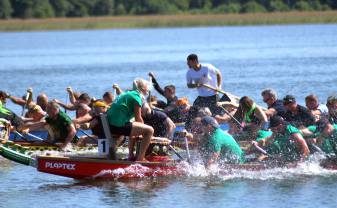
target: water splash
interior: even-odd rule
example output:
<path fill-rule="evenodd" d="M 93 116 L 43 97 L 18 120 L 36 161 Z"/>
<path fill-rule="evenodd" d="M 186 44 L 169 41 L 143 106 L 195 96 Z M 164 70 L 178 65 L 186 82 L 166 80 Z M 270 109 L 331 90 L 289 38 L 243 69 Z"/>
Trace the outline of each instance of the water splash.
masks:
<path fill-rule="evenodd" d="M 154 176 L 156 175 L 156 171 L 159 171 L 157 170 L 154 171 L 154 170 L 150 168 L 143 166 L 140 164 L 133 164 L 135 165 L 131 165 L 125 168 L 121 168 L 108 170 L 103 170 L 94 176 L 93 177 L 93 178 L 112 177 L 117 179 L 120 178 L 127 176 L 132 177 L 142 178 L 147 176 L 150 174 Z"/>
<path fill-rule="evenodd" d="M 329 170 L 324 168 L 320 165 L 320 161 L 325 158 L 323 155 L 315 154 L 311 155 L 309 159 L 303 162 L 298 163 L 295 167 L 281 167 L 258 170 L 250 170 L 234 168 L 224 168 L 223 166 L 215 165 L 211 165 L 207 170 L 201 162 L 197 162 L 192 164 L 189 164 L 185 162 L 180 164 L 180 168 L 184 169 L 188 177 L 214 178 L 214 177 L 218 178 L 222 180 L 245 179 L 254 180 L 277 180 L 290 179 L 298 177 L 307 177 L 320 176 L 327 177 L 333 175 L 337 175 L 337 171 L 333 170 Z"/>

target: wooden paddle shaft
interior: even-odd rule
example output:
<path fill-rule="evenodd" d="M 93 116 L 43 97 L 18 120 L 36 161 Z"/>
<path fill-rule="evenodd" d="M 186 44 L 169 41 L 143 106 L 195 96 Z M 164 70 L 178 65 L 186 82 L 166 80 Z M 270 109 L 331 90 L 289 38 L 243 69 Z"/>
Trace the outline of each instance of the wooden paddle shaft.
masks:
<path fill-rule="evenodd" d="M 224 90 L 217 88 L 207 84 L 201 84 L 201 86 L 211 89 L 222 94 L 227 95 L 230 97 L 232 97 L 232 98 L 237 100 L 241 99 L 239 97 L 224 91 Z"/>

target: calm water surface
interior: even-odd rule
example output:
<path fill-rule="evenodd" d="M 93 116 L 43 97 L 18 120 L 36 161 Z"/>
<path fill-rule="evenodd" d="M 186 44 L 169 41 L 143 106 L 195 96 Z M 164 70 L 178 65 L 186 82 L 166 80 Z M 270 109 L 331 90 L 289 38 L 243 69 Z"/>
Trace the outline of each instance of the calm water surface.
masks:
<path fill-rule="evenodd" d="M 134 77 L 145 77 L 149 71 L 153 71 L 163 85 L 176 84 L 178 96 L 188 96 L 192 101 L 196 96 L 196 92 L 185 87 L 186 57 L 189 53 L 197 53 L 201 62 L 209 62 L 221 69 L 223 76 L 223 88 L 233 94 L 250 96 L 261 104 L 260 91 L 267 87 L 271 87 L 278 91 L 280 98 L 289 93 L 295 95 L 301 104 L 308 93 L 316 93 L 324 103 L 327 96 L 337 92 L 337 25 L 296 25 L 289 26 L 225 27 L 176 29 L 149 29 L 82 31 L 40 32 L 0 33 L 0 71 L 2 78 L 0 88 L 18 96 L 23 95 L 28 87 L 33 87 L 35 92 L 46 92 L 50 98 L 66 99 L 65 88 L 70 85 L 76 90 L 89 92 L 90 95 L 99 98 L 105 91 L 110 90 L 113 83 L 117 83 L 123 88 L 129 88 Z M 243 172 L 228 174 L 208 174 L 196 167 L 192 167 L 190 176 L 178 179 L 174 178 L 162 178 L 131 181 L 110 181 L 84 182 L 36 172 L 33 168 L 17 165 L 0 157 L 0 207 L 108 207 L 115 206 L 128 207 L 262 207 L 337 207 L 337 173 L 321 169 L 314 161 L 294 170 L 279 169 L 255 173 Z M 8 107 L 20 112 L 18 107 L 9 102 Z"/>

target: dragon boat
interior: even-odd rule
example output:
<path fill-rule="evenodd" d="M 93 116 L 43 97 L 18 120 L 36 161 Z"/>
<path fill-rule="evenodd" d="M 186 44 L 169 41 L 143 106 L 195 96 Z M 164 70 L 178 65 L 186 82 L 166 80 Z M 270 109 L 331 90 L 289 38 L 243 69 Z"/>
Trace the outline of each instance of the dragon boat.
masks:
<path fill-rule="evenodd" d="M 108 159 L 106 155 L 93 154 L 89 155 L 70 154 L 68 155 L 42 154 L 33 155 L 31 150 L 27 147 L 16 144 L 4 144 L 0 146 L 0 155 L 18 163 L 30 166 L 37 169 L 37 171 L 50 174 L 67 177 L 80 180 L 109 179 L 126 179 L 147 177 L 178 176 L 183 176 L 188 174 L 186 166 L 189 164 L 186 161 L 180 160 L 169 154 L 167 150 L 169 143 L 161 141 L 161 142 L 156 141 L 151 143 L 150 147 L 147 154 L 147 158 L 148 162 L 136 162 L 126 160 L 126 154 L 123 158 L 119 155 L 119 159 Z M 289 163 L 270 161 L 263 162 L 250 162 L 243 164 L 228 164 L 221 166 L 221 170 L 225 173 L 236 170 L 259 171 L 275 168 L 296 168 L 298 163 Z M 327 158 L 320 161 L 320 166 L 326 169 L 337 170 L 337 158 Z"/>
<path fill-rule="evenodd" d="M 52 152 L 45 152 L 37 153 L 31 149 L 33 146 L 16 144 L 12 142 L 8 142 L 0 145 L 0 155 L 10 160 L 36 168 L 40 172 L 77 179 L 122 179 L 148 177 L 167 176 L 183 176 L 188 174 L 186 167 L 187 162 L 181 156 L 171 145 L 171 141 L 164 138 L 156 138 L 152 140 L 146 154 L 146 158 L 149 162 L 141 162 L 129 161 L 126 159 L 128 154 L 119 154 L 119 148 L 117 148 L 115 138 L 111 134 L 108 127 L 106 118 L 102 117 L 102 122 L 104 129 L 106 139 L 98 142 L 98 149 L 102 148 L 103 150 L 95 151 L 95 154 L 87 155 L 74 154 L 65 152 L 61 154 L 55 154 Z M 259 171 L 274 168 L 284 167 L 287 168 L 293 168 L 297 167 L 298 163 L 287 163 L 270 160 L 260 162 L 250 162 L 243 164 L 228 164 L 221 166 L 221 171 L 226 172 L 233 170 Z M 337 159 L 329 157 L 321 160 L 320 164 L 322 168 L 337 170 Z M 169 150 L 172 150 L 179 158 L 172 156 Z"/>

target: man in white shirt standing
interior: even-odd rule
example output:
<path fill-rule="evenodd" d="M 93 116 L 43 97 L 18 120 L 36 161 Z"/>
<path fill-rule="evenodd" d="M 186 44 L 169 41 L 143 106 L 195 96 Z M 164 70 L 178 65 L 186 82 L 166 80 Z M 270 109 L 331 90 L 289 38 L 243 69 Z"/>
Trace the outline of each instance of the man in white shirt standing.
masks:
<path fill-rule="evenodd" d="M 219 99 L 217 92 L 211 89 L 202 86 L 202 84 L 206 84 L 216 88 L 221 89 L 222 77 L 220 70 L 210 64 L 203 64 L 199 63 L 197 54 L 190 54 L 187 58 L 187 64 L 189 69 L 186 75 L 187 83 L 187 88 L 197 88 L 198 92 L 198 96 L 192 105 L 199 108 L 205 107 L 209 107 L 213 114 L 217 112 L 217 106 L 216 104 Z"/>

